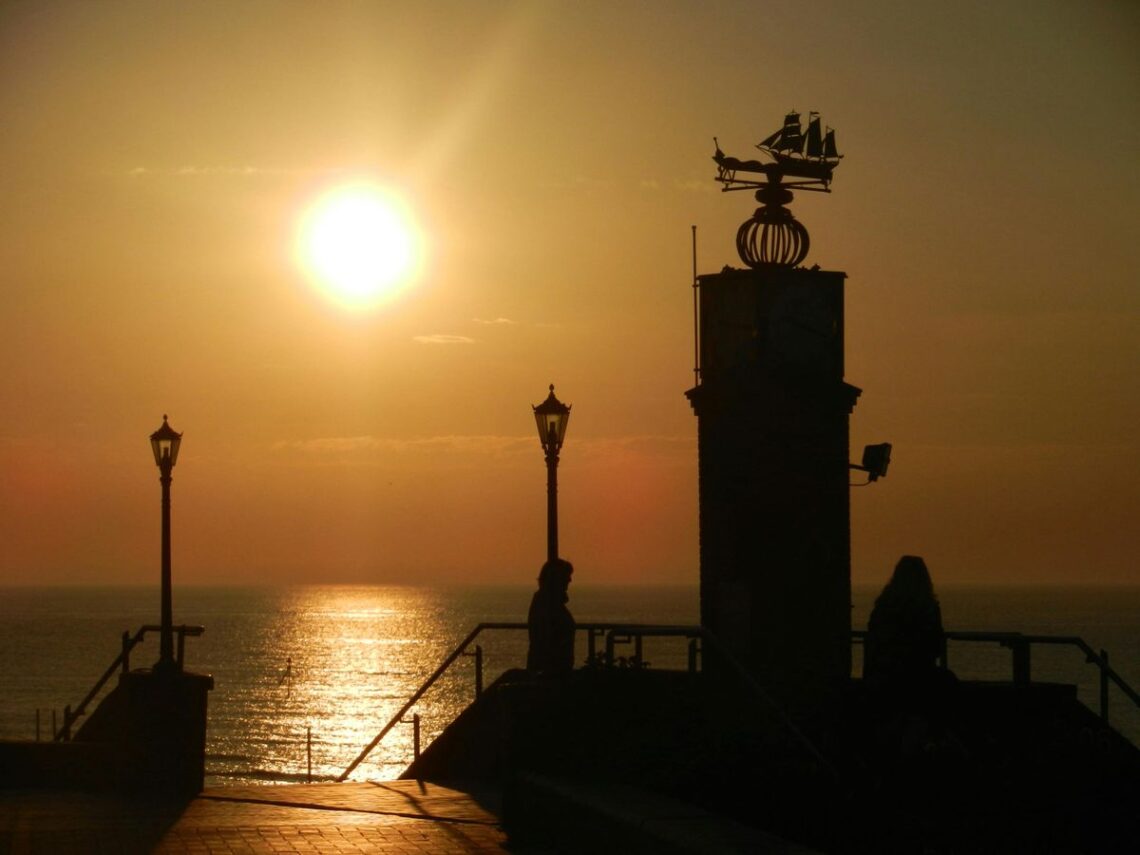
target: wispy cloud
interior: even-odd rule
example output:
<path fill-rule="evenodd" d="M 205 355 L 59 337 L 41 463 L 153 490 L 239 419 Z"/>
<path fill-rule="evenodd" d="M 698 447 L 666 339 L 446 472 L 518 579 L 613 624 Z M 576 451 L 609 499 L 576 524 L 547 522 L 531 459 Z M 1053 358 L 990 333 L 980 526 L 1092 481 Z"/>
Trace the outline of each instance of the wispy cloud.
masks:
<path fill-rule="evenodd" d="M 530 453 L 535 442 L 531 436 L 514 436 L 486 435 L 464 436 L 447 435 L 406 439 L 374 436 L 328 437 L 305 440 L 278 441 L 273 447 L 275 451 L 293 451 L 315 456 L 354 456 L 374 453 L 403 454 L 425 453 L 434 456 L 445 453 L 473 454 L 499 456 L 524 451 Z"/>
<path fill-rule="evenodd" d="M 703 179 L 673 180 L 672 185 L 675 190 L 685 192 L 710 193 L 718 191 L 710 173 L 709 178 Z"/>
<path fill-rule="evenodd" d="M 517 325 L 516 321 L 503 317 L 493 319 L 473 318 L 472 321 L 477 324 L 486 325 Z"/>
<path fill-rule="evenodd" d="M 253 177 L 268 176 L 300 176 L 340 174 L 346 170 L 339 168 L 286 168 L 260 167 L 248 165 L 240 166 L 205 166 L 185 165 L 180 167 L 160 168 L 137 166 L 127 171 L 128 175 L 134 177 L 191 177 L 214 176 Z"/>
<path fill-rule="evenodd" d="M 523 435 L 448 435 L 413 438 L 399 438 L 372 436 L 327 437 L 301 440 L 280 440 L 273 445 L 274 451 L 291 451 L 316 456 L 366 456 L 370 454 L 424 454 L 437 455 L 443 453 L 501 456 L 519 453 L 532 454 L 535 441 L 531 434 Z M 631 436 L 582 438 L 575 440 L 572 451 L 583 458 L 601 458 L 634 454 L 653 457 L 692 456 L 697 442 L 694 436 L 632 435 Z"/>
<path fill-rule="evenodd" d="M 451 345 L 458 344 L 471 344 L 475 343 L 475 339 L 462 335 L 444 334 L 414 335 L 413 340 L 420 343 L 427 344 Z"/>

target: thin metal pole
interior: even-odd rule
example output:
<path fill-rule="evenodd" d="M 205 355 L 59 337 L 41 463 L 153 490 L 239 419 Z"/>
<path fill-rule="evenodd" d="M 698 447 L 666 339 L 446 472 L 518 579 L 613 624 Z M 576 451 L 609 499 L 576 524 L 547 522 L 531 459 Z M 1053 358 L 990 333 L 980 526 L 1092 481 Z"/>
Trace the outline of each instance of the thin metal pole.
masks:
<path fill-rule="evenodd" d="M 557 468 L 559 460 L 557 453 L 548 453 L 546 457 L 547 469 L 547 483 L 548 539 L 547 560 L 552 561 L 558 558 L 558 528 L 557 505 Z"/>
<path fill-rule="evenodd" d="M 307 726 L 307 783 L 312 783 L 312 739 L 311 726 Z"/>
<path fill-rule="evenodd" d="M 475 674 L 475 696 L 478 700 L 483 692 L 483 649 L 480 645 L 476 645 L 474 654 Z"/>
<path fill-rule="evenodd" d="M 693 301 L 694 343 L 694 385 L 700 385 L 700 351 L 699 344 L 700 340 L 699 327 L 699 283 L 697 271 L 697 227 L 694 223 L 691 227 L 692 231 Z"/>
<path fill-rule="evenodd" d="M 414 754 L 414 759 L 418 760 L 420 756 L 421 736 L 421 719 L 419 713 L 414 713 L 412 722 L 413 726 Z"/>
<path fill-rule="evenodd" d="M 162 531 L 161 554 L 161 633 L 159 665 L 167 668 L 174 665 L 171 577 L 170 499 L 170 486 L 172 478 L 172 464 L 168 456 L 162 460 L 160 480 L 162 487 L 162 514 L 161 521 Z"/>

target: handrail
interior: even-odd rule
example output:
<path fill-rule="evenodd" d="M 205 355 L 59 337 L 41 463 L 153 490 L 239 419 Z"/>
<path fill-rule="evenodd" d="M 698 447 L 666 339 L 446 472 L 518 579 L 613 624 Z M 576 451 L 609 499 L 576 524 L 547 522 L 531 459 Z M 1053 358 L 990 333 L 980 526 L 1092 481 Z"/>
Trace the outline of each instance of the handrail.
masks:
<path fill-rule="evenodd" d="M 379 743 L 383 738 L 403 717 L 406 713 L 446 671 L 456 659 L 460 657 L 468 645 L 485 629 L 527 629 L 527 623 L 479 623 L 463 640 L 388 722 L 377 735 L 360 753 L 337 779 L 338 782 L 343 782 Z"/>
<path fill-rule="evenodd" d="M 576 624 L 576 630 L 587 631 L 588 647 L 587 663 L 599 662 L 594 642 L 598 634 L 606 634 L 605 663 L 607 667 L 614 667 L 614 641 L 636 639 L 635 663 L 644 665 L 641 656 L 641 638 L 646 637 L 681 637 L 709 642 L 722 660 L 737 672 L 766 705 L 770 707 L 790 733 L 803 745 L 822 767 L 834 776 L 839 775 L 834 767 L 796 726 L 754 675 L 750 673 L 716 636 L 701 626 L 586 622 Z M 394 727 L 403 721 L 406 714 L 415 704 L 464 652 L 483 630 L 527 630 L 529 624 L 517 622 L 484 622 L 477 624 L 425 681 L 409 699 L 388 721 L 373 740 L 365 747 L 338 778 L 337 782 L 343 782 L 375 748 Z M 695 670 L 694 653 L 690 647 L 690 669 Z M 477 668 L 477 681 L 481 684 L 481 675 Z"/>
<path fill-rule="evenodd" d="M 342 783 L 375 748 L 391 729 L 401 722 L 408 711 L 431 687 L 463 653 L 479 634 L 485 630 L 528 630 L 528 624 L 524 622 L 480 622 L 445 659 L 403 706 L 394 714 L 377 735 L 359 754 L 337 779 Z M 595 654 L 595 633 L 614 627 L 626 629 L 636 625 L 584 622 L 576 624 L 576 630 L 585 630 L 588 634 L 589 657 L 592 662 Z M 662 634 L 679 627 L 653 626 L 646 626 L 657 634 Z"/>
<path fill-rule="evenodd" d="M 162 626 L 149 624 L 141 627 L 132 638 L 127 630 L 123 632 L 120 653 L 74 710 L 69 706 L 65 706 L 62 726 L 53 736 L 53 741 L 69 741 L 71 737 L 71 727 L 78 718 L 85 714 L 87 705 L 95 698 L 115 672 L 120 669 L 125 673 L 129 668 L 130 654 L 134 647 L 143 641 L 147 632 L 161 632 Z M 171 628 L 178 634 L 177 663 L 180 670 L 182 666 L 184 655 L 184 640 L 186 636 L 197 637 L 203 634 L 204 627 L 197 625 L 179 625 Z"/>
<path fill-rule="evenodd" d="M 1030 649 L 1033 644 L 1066 645 L 1075 647 L 1085 655 L 1086 663 L 1096 665 L 1100 674 L 1100 717 L 1107 723 L 1109 718 L 1108 709 L 1108 683 L 1112 682 L 1140 709 L 1140 694 L 1135 690 L 1110 666 L 1108 653 L 1103 649 L 1098 653 L 1080 636 L 1058 636 L 1001 631 L 945 631 L 943 635 L 943 649 L 940 657 L 944 666 L 948 664 L 946 641 L 983 642 L 996 642 L 1011 650 L 1013 683 L 1021 685 L 1032 682 Z M 852 630 L 852 639 L 858 642 L 866 640 L 867 630 Z"/>
<path fill-rule="evenodd" d="M 819 751 L 815 746 L 795 725 L 786 713 L 767 692 L 759 681 L 728 649 L 715 635 L 707 630 L 703 630 L 702 638 L 713 643 L 719 657 L 733 667 L 753 689 L 773 710 L 789 730 L 813 756 L 836 780 L 839 776 L 838 771 Z"/>

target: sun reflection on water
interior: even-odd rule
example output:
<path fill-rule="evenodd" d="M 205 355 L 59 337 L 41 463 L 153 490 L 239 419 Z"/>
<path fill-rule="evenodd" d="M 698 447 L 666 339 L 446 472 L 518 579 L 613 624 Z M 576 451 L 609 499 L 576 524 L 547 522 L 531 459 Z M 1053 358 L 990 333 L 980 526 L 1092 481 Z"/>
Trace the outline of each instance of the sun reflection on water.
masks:
<path fill-rule="evenodd" d="M 208 774 L 225 779 L 303 779 L 308 775 L 307 736 L 312 733 L 312 778 L 325 779 L 338 775 L 420 685 L 456 641 L 446 619 L 445 601 L 437 594 L 425 589 L 362 587 L 311 587 L 281 591 L 272 623 L 242 620 L 241 609 L 213 619 L 213 640 L 236 645 L 242 656 L 216 658 L 216 688 L 211 701 Z M 412 727 L 398 725 L 353 776 L 359 778 L 394 778 L 412 757 Z M 446 684 L 436 699 L 424 698 L 427 710 L 448 703 Z M 258 768 L 249 768 L 250 758 L 258 758 Z"/>
<path fill-rule="evenodd" d="M 215 675 L 215 690 L 211 693 L 207 743 L 207 779 L 212 784 L 264 781 L 304 781 L 309 774 L 306 741 L 312 732 L 312 780 L 331 780 L 340 775 L 478 622 L 524 622 L 532 590 L 524 586 L 447 589 L 388 586 L 309 586 L 241 591 L 199 589 L 195 613 L 184 618 L 210 627 L 196 645 L 193 660 Z M 412 713 L 421 714 L 421 746 L 426 747 L 474 698 L 474 659 L 460 659 L 442 676 L 352 774 L 353 780 L 389 780 L 399 776 L 413 759 Z M 635 588 L 576 592 L 573 603 L 581 620 L 681 623 L 694 622 L 697 601 L 693 590 L 664 591 L 651 598 Z M 525 664 L 526 632 L 498 630 L 482 634 L 484 685 L 488 686 L 504 671 Z M 684 644 L 679 644 L 670 663 L 653 654 L 657 667 L 684 667 Z M 585 639 L 579 637 L 577 662 L 585 659 Z"/>

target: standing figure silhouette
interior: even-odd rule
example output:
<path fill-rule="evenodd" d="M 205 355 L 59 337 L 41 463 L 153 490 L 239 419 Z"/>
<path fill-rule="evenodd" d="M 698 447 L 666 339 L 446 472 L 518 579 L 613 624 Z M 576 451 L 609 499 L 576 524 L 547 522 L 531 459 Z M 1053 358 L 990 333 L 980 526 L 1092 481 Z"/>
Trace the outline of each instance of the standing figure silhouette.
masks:
<path fill-rule="evenodd" d="M 532 597 L 528 617 L 529 645 L 527 659 L 527 669 L 533 672 L 549 675 L 565 674 L 573 670 L 575 621 L 566 604 L 568 600 L 568 588 L 573 571 L 572 565 L 564 559 L 557 558 L 547 561 L 543 566 L 538 577 L 538 589 Z"/>

